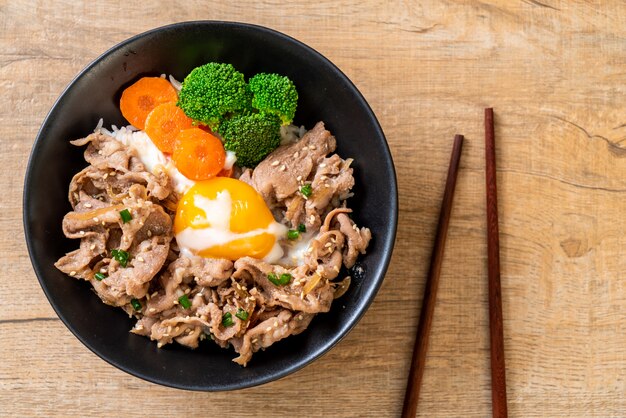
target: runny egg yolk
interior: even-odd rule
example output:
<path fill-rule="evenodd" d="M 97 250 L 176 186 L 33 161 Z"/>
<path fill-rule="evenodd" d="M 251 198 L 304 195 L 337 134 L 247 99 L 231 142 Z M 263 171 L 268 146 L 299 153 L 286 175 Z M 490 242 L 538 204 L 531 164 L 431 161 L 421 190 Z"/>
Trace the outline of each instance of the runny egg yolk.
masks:
<path fill-rule="evenodd" d="M 249 185 L 236 179 L 225 177 L 216 177 L 209 180 L 198 182 L 187 191 L 178 204 L 174 225 L 177 242 L 181 250 L 209 258 L 222 258 L 233 260 L 246 256 L 257 258 L 280 258 L 282 251 L 278 243 L 278 237 L 284 236 L 286 227 L 277 223 L 259 193 Z"/>

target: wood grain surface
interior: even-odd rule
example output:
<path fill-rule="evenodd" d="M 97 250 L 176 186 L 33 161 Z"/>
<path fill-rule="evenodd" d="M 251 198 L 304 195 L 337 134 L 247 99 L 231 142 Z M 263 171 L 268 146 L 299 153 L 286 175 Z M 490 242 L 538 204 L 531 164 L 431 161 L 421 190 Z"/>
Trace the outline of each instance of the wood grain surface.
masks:
<path fill-rule="evenodd" d="M 496 129 L 502 287 L 507 386 L 510 416 L 526 417 L 567 416 L 626 416 L 626 166 L 626 4 L 620 1 L 542 0 L 463 1 L 307 1 L 243 0 L 236 2 L 169 1 L 0 1 L 0 84 L 3 100 L 0 112 L 0 255 L 0 416 L 174 416 L 399 417 L 453 136 L 460 132 L 466 139 L 447 242 L 420 401 L 419 416 L 488 416 L 491 412 L 485 213 L 483 108 L 493 106 L 497 116 Z M 22 186 L 27 157 L 40 124 L 59 94 L 79 70 L 108 48 L 134 34 L 171 22 L 196 19 L 236 20 L 269 26 L 302 40 L 332 60 L 355 82 L 377 114 L 390 144 L 399 179 L 400 223 L 392 264 L 381 291 L 365 317 L 347 338 L 315 364 L 279 381 L 255 388 L 228 393 L 190 393 L 150 384 L 119 371 L 88 351 L 58 320 L 39 287 L 27 256 L 21 218 Z"/>

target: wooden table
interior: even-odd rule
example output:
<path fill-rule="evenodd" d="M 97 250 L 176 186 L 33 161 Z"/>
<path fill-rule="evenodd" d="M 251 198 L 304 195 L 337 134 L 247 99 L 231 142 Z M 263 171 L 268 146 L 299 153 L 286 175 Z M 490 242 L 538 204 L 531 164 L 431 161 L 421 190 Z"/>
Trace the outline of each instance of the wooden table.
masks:
<path fill-rule="evenodd" d="M 626 191 L 626 3 L 555 0 L 388 2 L 339 0 L 282 4 L 276 1 L 200 2 L 121 1 L 107 0 L 97 2 L 0 0 L 0 84 L 4 96 L 0 118 L 1 216 L 0 227 L 0 416 L 162 416 L 257 416 L 382 417 L 399 415 L 453 134 L 462 132 L 467 138 L 457 187 L 419 409 L 419 416 L 489 416 L 490 404 L 486 263 L 483 108 L 492 105 L 496 109 L 503 297 L 509 407 L 512 416 L 626 416 L 626 409 Z M 380 119 L 395 160 L 400 190 L 400 219 L 397 244 L 387 279 L 367 315 L 347 338 L 314 365 L 272 384 L 229 393 L 192 393 L 161 387 L 130 376 L 100 360 L 74 338 L 52 311 L 36 280 L 26 251 L 21 218 L 22 185 L 27 158 L 39 126 L 57 96 L 79 70 L 112 45 L 142 31 L 176 21 L 195 19 L 237 20 L 269 26 L 302 40 L 332 60 L 356 83 Z"/>

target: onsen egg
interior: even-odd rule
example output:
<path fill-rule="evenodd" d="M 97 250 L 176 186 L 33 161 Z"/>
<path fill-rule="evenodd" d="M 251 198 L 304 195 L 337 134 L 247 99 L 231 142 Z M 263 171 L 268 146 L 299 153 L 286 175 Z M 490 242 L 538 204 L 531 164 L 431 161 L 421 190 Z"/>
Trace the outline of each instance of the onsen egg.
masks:
<path fill-rule="evenodd" d="M 260 194 L 247 183 L 228 177 L 217 177 L 212 179 L 198 182 L 189 189 L 179 201 L 175 218 L 174 227 L 177 242 L 182 251 L 187 251 L 207 258 L 222 258 L 233 260 L 246 256 L 263 259 L 272 262 L 280 258 L 283 252 L 277 241 L 286 235 L 287 227 L 276 222 Z"/>

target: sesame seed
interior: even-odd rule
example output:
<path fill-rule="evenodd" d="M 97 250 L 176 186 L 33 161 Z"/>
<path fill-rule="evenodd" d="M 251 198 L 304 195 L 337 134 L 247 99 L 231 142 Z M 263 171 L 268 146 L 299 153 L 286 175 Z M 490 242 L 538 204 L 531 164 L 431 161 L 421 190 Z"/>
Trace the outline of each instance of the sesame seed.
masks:
<path fill-rule="evenodd" d="M 92 204 L 88 203 L 86 203 L 85 202 L 84 207 L 88 208 L 92 208 Z"/>
<path fill-rule="evenodd" d="M 82 230 L 78 233 L 80 233 L 80 235 L 85 235 L 85 231 Z"/>
<path fill-rule="evenodd" d="M 115 177 L 116 176 L 116 172 L 114 171 L 113 171 L 109 174 L 111 177 Z"/>
<path fill-rule="evenodd" d="M 172 330 L 172 326 L 168 326 L 167 329 L 167 330 L 169 334 Z"/>
<path fill-rule="evenodd" d="M 207 321 L 208 319 L 209 318 L 205 315 L 203 315 L 200 317 L 203 321 Z"/>
<path fill-rule="evenodd" d="M 308 148 L 311 150 L 315 150 L 316 148 L 316 146 L 312 145 L 311 144 Z"/>
<path fill-rule="evenodd" d="M 102 226 L 105 226 L 106 225 L 105 221 L 103 221 L 101 222 Z"/>
<path fill-rule="evenodd" d="M 309 219 L 311 224 L 313 224 L 315 221 L 315 217 L 314 215 L 310 215 L 310 218 Z"/>
<path fill-rule="evenodd" d="M 174 300 L 173 303 L 174 305 L 178 305 L 180 303 L 176 300 Z"/>
<path fill-rule="evenodd" d="M 75 276 L 76 275 L 76 271 L 72 271 L 68 274 L 71 276 Z"/>
<path fill-rule="evenodd" d="M 301 314 L 299 315 L 298 316 L 298 320 L 301 320 L 299 321 L 303 320 L 303 316 Z"/>
<path fill-rule="evenodd" d="M 355 231 L 358 231 L 358 228 L 356 224 L 353 224 L 352 227 Z"/>
<path fill-rule="evenodd" d="M 326 167 L 326 164 L 324 163 L 322 163 L 318 165 L 320 166 L 318 167 L 322 168 Z"/>
<path fill-rule="evenodd" d="M 160 348 L 164 345 L 163 343 L 159 342 L 158 344 L 157 342 L 157 347 Z"/>
<path fill-rule="evenodd" d="M 266 330 L 268 332 L 272 330 L 272 327 L 267 327 Z"/>
<path fill-rule="evenodd" d="M 302 181 L 302 176 L 297 176 L 297 180 L 298 182 Z"/>
<path fill-rule="evenodd" d="M 325 247 L 328 248 L 332 247 L 332 243 L 329 242 L 325 244 Z"/>
<path fill-rule="evenodd" d="M 300 294 L 300 298 L 303 299 L 304 299 L 304 294 L 303 290 Z"/>
<path fill-rule="evenodd" d="M 258 342 L 258 339 L 256 338 L 252 340 L 251 343 L 253 343 L 253 344 Z"/>
<path fill-rule="evenodd" d="M 190 293 L 190 289 L 186 289 L 184 292 L 185 294 L 189 294 Z"/>
<path fill-rule="evenodd" d="M 151 298 L 150 294 L 146 294 L 146 299 L 149 301 Z"/>
<path fill-rule="evenodd" d="M 282 165 L 279 170 L 281 171 L 285 171 L 286 169 L 286 165 Z"/>
<path fill-rule="evenodd" d="M 102 273 L 106 273 L 107 269 L 106 271 L 106 268 L 101 268 L 100 271 Z"/>
<path fill-rule="evenodd" d="M 139 324 L 136 326 L 136 330 L 143 330 L 144 328 L 145 327 L 141 324 Z"/>
<path fill-rule="evenodd" d="M 97 245 L 93 244 L 90 246 L 90 250 L 94 250 L 96 246 Z"/>
<path fill-rule="evenodd" d="M 249 302 L 249 297 L 247 297 L 243 300 L 247 303 Z"/>
<path fill-rule="evenodd" d="M 102 155 L 101 156 L 103 155 L 103 151 L 102 150 L 98 150 L 97 154 L 98 152 L 98 155 Z"/>
<path fill-rule="evenodd" d="M 255 301 L 256 300 L 254 296 L 250 296 L 250 301 Z"/>
<path fill-rule="evenodd" d="M 279 165 L 281 163 L 278 161 L 274 161 L 271 163 L 272 164 L 270 165 L 274 167 Z"/>
<path fill-rule="evenodd" d="M 152 232 L 153 231 L 149 230 L 147 232 L 148 237 L 152 237 Z"/>
<path fill-rule="evenodd" d="M 156 291 L 153 293 L 152 293 L 151 297 L 154 297 L 158 295 L 158 292 Z"/>
<path fill-rule="evenodd" d="M 109 174 L 107 173 L 106 172 L 103 176 L 103 179 L 106 179 L 107 178 Z"/>
<path fill-rule="evenodd" d="M 275 320 L 274 323 L 274 327 L 278 327 L 279 324 L 277 320 Z"/>
<path fill-rule="evenodd" d="M 299 153 L 297 150 L 293 155 L 294 158 L 298 158 L 299 157 Z"/>
<path fill-rule="evenodd" d="M 154 312 L 157 310 L 155 308 L 151 308 L 150 307 L 149 312 Z"/>
<path fill-rule="evenodd" d="M 334 267 L 333 265 L 333 270 L 338 273 L 340 270 L 338 266 L 336 264 Z"/>
<path fill-rule="evenodd" d="M 324 187 L 326 188 L 330 188 L 331 187 L 328 183 L 324 183 Z"/>
<path fill-rule="evenodd" d="M 145 261 L 143 257 L 139 256 L 137 258 L 138 261 L 143 262 Z"/>
<path fill-rule="evenodd" d="M 164 333 L 163 336 L 164 337 L 168 337 L 171 336 L 167 333 Z"/>

